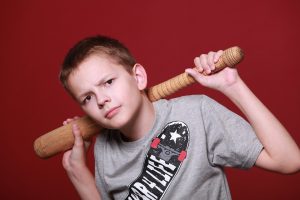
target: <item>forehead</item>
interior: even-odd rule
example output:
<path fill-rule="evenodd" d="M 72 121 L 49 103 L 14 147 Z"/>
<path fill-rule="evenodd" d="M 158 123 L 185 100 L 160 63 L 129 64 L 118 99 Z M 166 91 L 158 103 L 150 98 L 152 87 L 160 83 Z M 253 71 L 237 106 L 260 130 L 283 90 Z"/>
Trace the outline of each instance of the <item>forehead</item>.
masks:
<path fill-rule="evenodd" d="M 115 72 L 115 73 L 119 72 L 120 73 L 126 71 L 125 67 L 119 64 L 112 58 L 108 56 L 104 55 L 93 54 L 88 57 L 80 63 L 76 69 L 70 74 L 70 77 L 78 76 L 83 75 L 83 76 L 90 75 L 95 75 L 95 73 L 98 77 L 106 74 L 109 73 Z"/>
<path fill-rule="evenodd" d="M 107 56 L 103 55 L 97 55 L 91 55 L 78 65 L 78 67 L 69 75 L 68 82 L 68 86 L 73 93 L 75 88 L 81 90 L 83 86 L 93 84 L 93 85 L 109 76 L 114 75 L 124 76 L 129 74 L 125 67 L 119 64 L 111 58 Z"/>

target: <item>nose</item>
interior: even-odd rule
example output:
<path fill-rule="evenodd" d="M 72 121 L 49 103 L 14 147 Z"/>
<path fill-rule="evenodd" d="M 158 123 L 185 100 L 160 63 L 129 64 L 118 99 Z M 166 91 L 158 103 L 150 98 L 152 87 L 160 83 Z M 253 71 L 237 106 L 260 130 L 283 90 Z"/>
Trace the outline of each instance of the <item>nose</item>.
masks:
<path fill-rule="evenodd" d="M 99 110 L 100 109 L 102 109 L 106 103 L 111 101 L 110 97 L 109 97 L 106 95 L 103 96 L 102 94 L 102 96 L 97 98 L 97 102 Z"/>

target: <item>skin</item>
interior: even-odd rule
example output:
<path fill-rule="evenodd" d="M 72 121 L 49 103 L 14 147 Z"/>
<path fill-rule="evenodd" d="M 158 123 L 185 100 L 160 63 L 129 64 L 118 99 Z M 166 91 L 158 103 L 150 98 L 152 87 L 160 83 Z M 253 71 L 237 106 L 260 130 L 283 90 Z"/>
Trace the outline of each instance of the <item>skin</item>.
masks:
<path fill-rule="evenodd" d="M 82 62 L 77 69 L 70 76 L 68 82 L 72 93 L 80 104 L 82 109 L 90 116 L 104 127 L 120 129 L 124 137 L 130 141 L 136 140 L 144 136 L 151 128 L 155 119 L 155 114 L 152 103 L 148 99 L 143 91 L 146 87 L 147 83 L 147 78 L 145 70 L 141 65 L 137 64 L 133 68 L 132 73 L 128 73 L 124 68 L 106 57 L 97 55 L 92 55 Z M 193 60 L 197 69 L 186 69 L 186 72 L 202 85 L 219 91 L 229 98 L 245 115 L 264 147 L 257 160 L 255 165 L 264 169 L 281 173 L 297 173 L 300 169 L 300 151 L 297 145 L 287 131 L 277 119 L 251 91 L 242 80 L 239 76 L 237 70 L 233 68 L 227 68 L 215 74 L 207 76 L 202 75 L 203 72 L 210 74 L 215 68 L 214 64 L 222 54 L 222 50 L 201 55 Z M 79 194 L 82 199 L 100 199 L 99 189 L 97 190 L 94 178 L 86 165 L 85 146 L 78 126 L 74 123 L 73 130 L 75 141 L 74 148 L 64 153 L 63 165 Z M 67 119 L 64 124 L 70 123 L 74 119 Z"/>
<path fill-rule="evenodd" d="M 84 112 L 105 128 L 120 130 L 128 140 L 136 140 L 142 137 L 152 126 L 155 114 L 153 105 L 148 99 L 143 90 L 147 87 L 147 78 L 145 70 L 140 64 L 136 64 L 133 68 L 131 74 L 122 66 L 116 63 L 104 56 L 96 55 L 92 55 L 79 65 L 78 69 L 71 74 L 68 80 L 71 92 L 80 105 Z"/>
<path fill-rule="evenodd" d="M 147 75 L 142 65 L 136 64 L 130 73 L 122 66 L 116 63 L 107 57 L 99 55 L 91 55 L 80 64 L 76 70 L 72 72 L 68 80 L 69 87 L 72 94 L 85 112 L 103 127 L 120 130 L 126 140 L 133 141 L 141 138 L 149 131 L 153 125 L 155 118 L 155 113 L 153 105 L 148 99 L 144 91 L 147 85 Z M 93 177 L 86 164 L 86 159 L 83 141 L 78 126 L 74 123 L 73 130 L 75 141 L 73 149 L 65 152 L 63 159 L 63 165 L 67 172 L 69 177 L 82 199 L 101 199 Z M 67 119 L 64 124 L 70 123 L 74 119 Z"/>
<path fill-rule="evenodd" d="M 185 71 L 192 76 L 202 85 L 219 91 L 229 98 L 244 114 L 253 128 L 255 133 L 264 147 L 259 156 L 255 164 L 255 165 L 264 169 L 286 174 L 295 173 L 300 170 L 300 151 L 297 145 L 288 132 L 284 127 L 259 99 L 254 94 L 246 85 L 239 76 L 236 68 L 226 68 L 220 72 L 210 76 L 204 76 L 200 73 L 204 71 L 209 75 L 215 68 L 214 64 L 222 54 L 222 50 L 217 52 L 211 52 L 206 55 L 204 54 L 195 58 L 194 62 L 198 70 L 188 69 Z"/>

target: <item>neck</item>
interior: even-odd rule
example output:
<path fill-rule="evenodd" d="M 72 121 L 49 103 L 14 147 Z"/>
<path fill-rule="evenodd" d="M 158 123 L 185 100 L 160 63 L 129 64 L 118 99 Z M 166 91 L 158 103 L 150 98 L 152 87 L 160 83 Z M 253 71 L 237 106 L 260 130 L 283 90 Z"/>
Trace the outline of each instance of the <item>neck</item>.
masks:
<path fill-rule="evenodd" d="M 142 101 L 140 108 L 131 123 L 121 129 L 122 134 L 124 135 L 126 140 L 130 141 L 134 141 L 139 139 L 143 137 L 150 131 L 154 124 L 155 118 L 155 112 L 153 104 L 150 101 L 146 95 L 144 95 L 143 94 L 141 102 Z"/>

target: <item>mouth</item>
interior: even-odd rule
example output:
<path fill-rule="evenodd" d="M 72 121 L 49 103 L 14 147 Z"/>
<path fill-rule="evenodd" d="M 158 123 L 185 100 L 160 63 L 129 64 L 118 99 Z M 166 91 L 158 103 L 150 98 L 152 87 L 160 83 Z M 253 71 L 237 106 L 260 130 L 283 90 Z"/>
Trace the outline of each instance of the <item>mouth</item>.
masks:
<path fill-rule="evenodd" d="M 108 110 L 105 114 L 105 118 L 110 119 L 117 114 L 121 106 L 118 106 L 114 107 Z"/>

